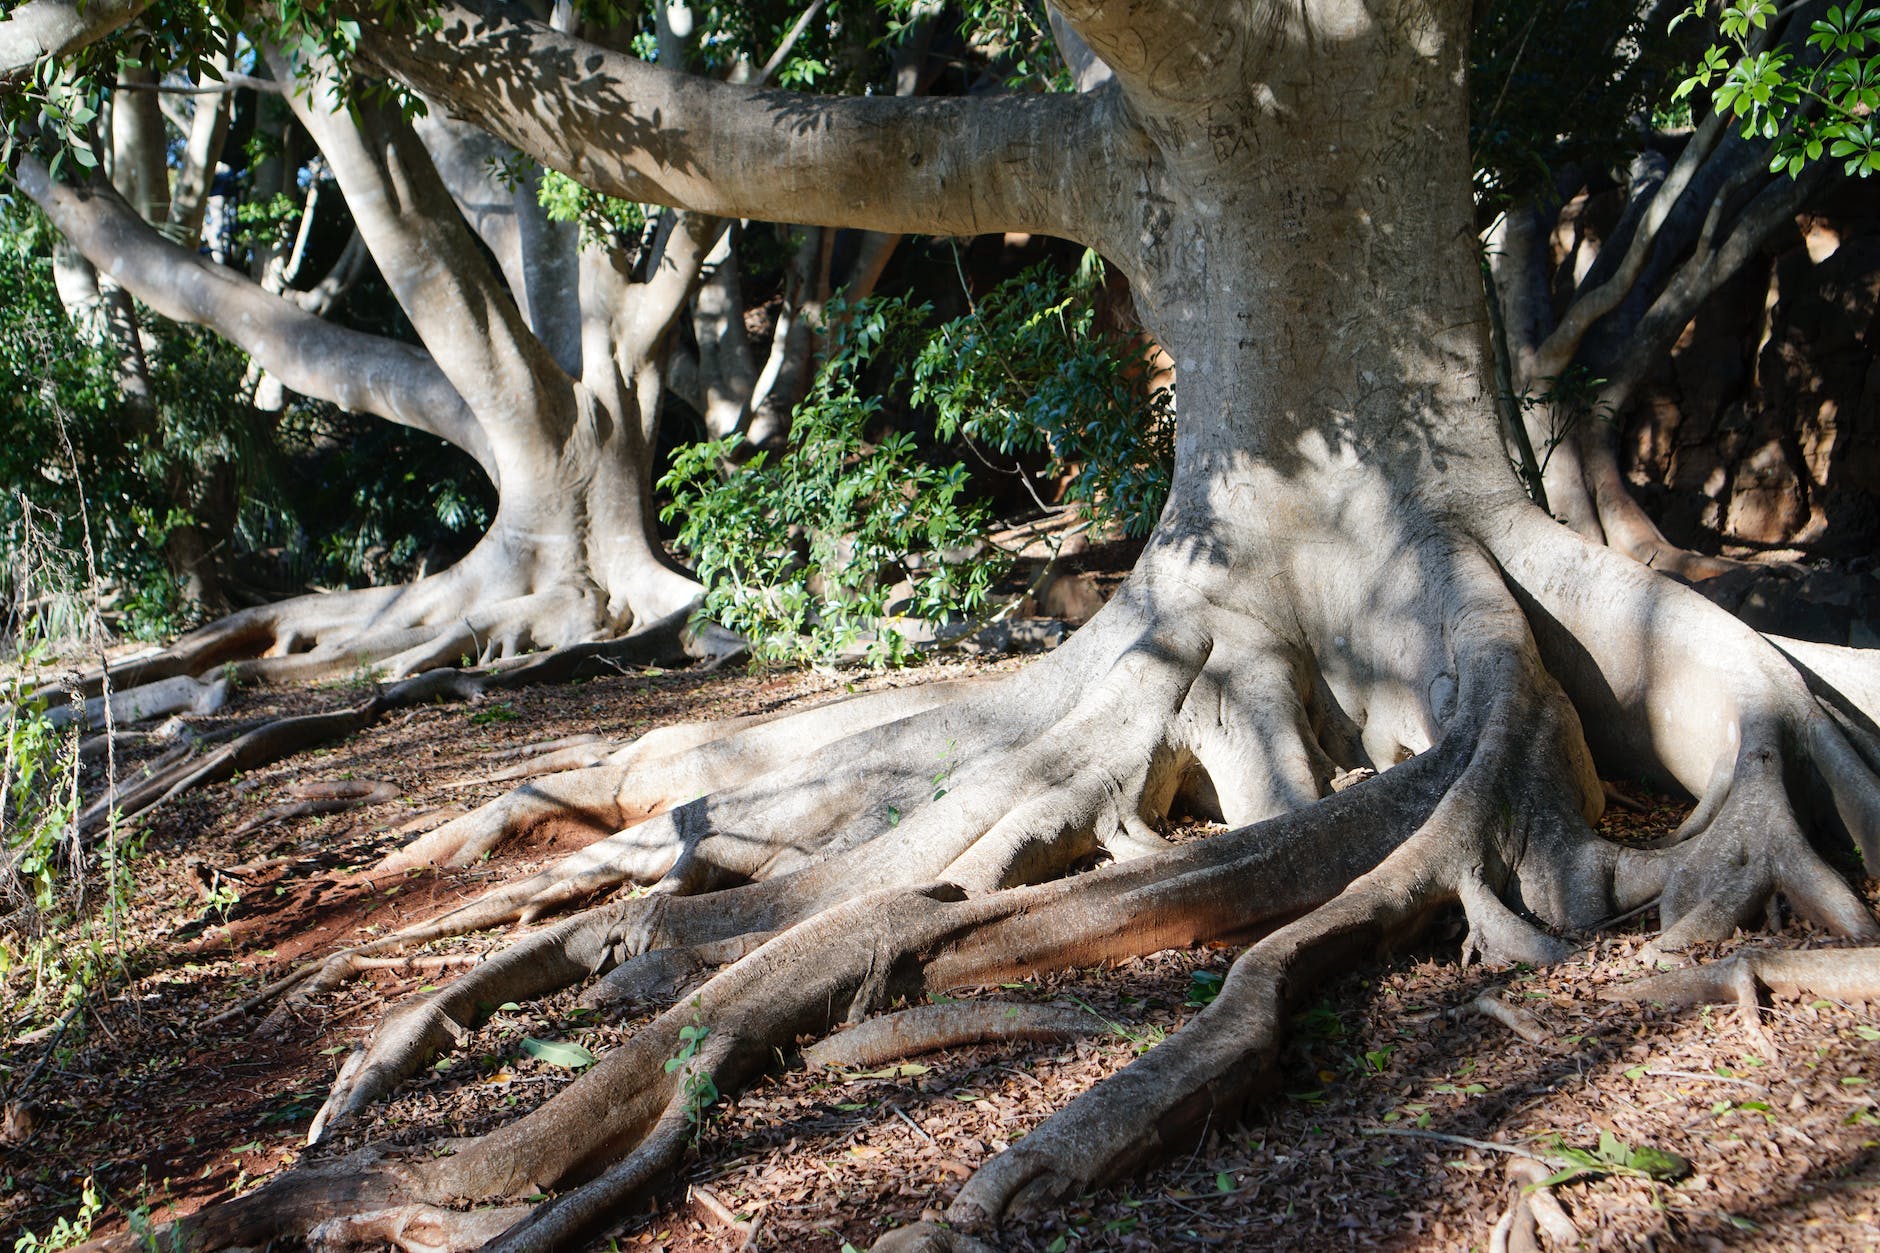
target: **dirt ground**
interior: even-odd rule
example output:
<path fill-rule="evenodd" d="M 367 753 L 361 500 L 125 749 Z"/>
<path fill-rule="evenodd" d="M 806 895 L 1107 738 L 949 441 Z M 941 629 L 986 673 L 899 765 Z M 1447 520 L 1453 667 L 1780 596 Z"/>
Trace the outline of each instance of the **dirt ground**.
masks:
<path fill-rule="evenodd" d="M 1588 941 L 1576 959 L 1542 972 L 1459 966 L 1460 918 L 1306 997 L 1270 1093 L 1183 1158 L 1000 1235 L 1004 1249 L 1484 1249 L 1515 1191 L 1504 1168 L 1525 1152 L 1657 1148 L 1689 1160 L 1680 1179 L 1587 1175 L 1552 1190 L 1591 1249 L 1880 1249 L 1880 1018 L 1860 1003 L 1776 1001 L 1762 1015 L 1778 1056 L 1765 1057 L 1731 1008 L 1685 1012 L 1601 999 L 1599 992 L 1639 976 L 1649 914 Z M 408 835 L 502 792 L 480 780 L 494 751 L 583 732 L 624 739 L 669 722 L 803 705 L 857 688 L 920 682 L 1013 660 L 958 662 L 890 675 L 643 672 L 404 713 L 353 738 L 176 801 L 154 815 L 119 948 L 126 972 L 57 1035 L 20 1021 L 21 971 L 0 999 L 7 1039 L 0 1065 L 9 1112 L 0 1136 L 0 1247 L 76 1214 L 87 1178 L 104 1204 L 95 1229 L 116 1229 L 131 1211 L 166 1219 L 251 1186 L 292 1164 L 339 1061 L 399 997 L 452 977 L 452 967 L 503 942 L 496 934 L 428 948 L 425 968 L 388 969 L 316 1002 L 274 1035 L 257 1033 L 258 1015 L 210 1025 L 268 978 L 343 942 L 431 916 L 592 836 L 575 826 L 555 829 L 464 872 L 369 876 L 364 869 Z M 794 1057 L 704 1118 L 686 1174 L 593 1247 L 669 1250 L 865 1248 L 883 1228 L 941 1210 L 971 1170 L 1092 1083 L 1181 1029 L 1235 953 L 1200 949 L 955 994 L 1087 1006 L 1110 1028 L 1078 1044 L 958 1050 L 863 1074 L 808 1073 Z M 368 1138 L 409 1142 L 480 1132 L 541 1102 L 576 1073 L 530 1054 L 524 1041 L 564 1041 L 604 1054 L 642 1020 L 575 1010 L 572 996 L 504 1009 L 331 1153 Z M 240 830 L 297 782 L 387 779 L 401 796 L 370 808 Z M 1607 824 L 1621 838 L 1647 838 L 1676 826 L 1683 806 L 1624 786 Z M 247 691 L 220 719 L 312 710 L 358 699 L 345 688 Z M 1773 928 L 1699 953 L 1712 958 L 1740 946 L 1834 943 L 1780 917 Z M 1532 1043 L 1474 1007 L 1482 996 L 1519 1009 Z"/>

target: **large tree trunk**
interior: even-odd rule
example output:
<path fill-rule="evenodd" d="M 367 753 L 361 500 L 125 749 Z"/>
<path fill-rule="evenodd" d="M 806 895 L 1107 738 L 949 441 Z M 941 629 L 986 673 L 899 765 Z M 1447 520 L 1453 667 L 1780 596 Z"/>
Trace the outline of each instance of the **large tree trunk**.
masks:
<path fill-rule="evenodd" d="M 1873 939 L 1880 926 L 1809 844 L 1810 830 L 1880 855 L 1880 746 L 1866 729 L 1880 702 L 1872 658 L 1846 649 L 1778 649 L 1686 588 L 1559 525 L 1525 499 L 1499 442 L 1472 224 L 1464 84 L 1469 4 L 1454 0 L 1257 7 L 1121 1 L 1060 6 L 1115 82 L 1092 96 L 991 102 L 809 101 L 693 85 L 501 14 L 447 10 L 445 40 L 478 74 L 433 61 L 423 39 L 374 43 L 371 55 L 426 90 L 615 194 L 656 194 L 716 213 L 771 197 L 791 215 L 887 230 L 1044 230 L 1094 244 L 1128 274 L 1145 322 L 1177 362 L 1181 412 L 1173 494 L 1138 567 L 1105 609 L 1058 651 L 1009 679 L 864 696 L 802 715 L 660 732 L 604 756 L 585 749 L 537 765 L 574 766 L 425 837 L 406 857 L 463 860 L 557 813 L 615 832 L 550 870 L 297 975 L 304 995 L 331 985 L 359 955 L 540 915 L 627 880 L 656 885 L 533 932 L 454 982 L 394 1011 L 344 1069 L 313 1136 L 357 1116 L 489 1010 L 602 975 L 588 1002 L 667 997 L 706 969 L 725 967 L 527 1118 L 435 1153 L 379 1150 L 306 1167 L 185 1224 L 203 1246 L 254 1246 L 286 1232 L 338 1243 L 534 1249 L 569 1246 L 668 1178 L 685 1152 L 700 1074 L 728 1090 L 800 1037 L 921 994 L 1209 939 L 1252 939 L 1215 1000 L 1177 1034 L 991 1159 L 950 1201 L 948 1221 L 891 1233 L 878 1248 L 963 1248 L 959 1234 L 1085 1189 L 1183 1145 L 1242 1106 L 1276 1053 L 1289 1002 L 1327 972 L 1458 903 L 1470 922 L 1466 951 L 1493 962 L 1549 962 L 1567 950 L 1552 931 L 1585 927 L 1656 900 L 1667 952 L 1757 918 L 1776 893 L 1823 926 Z M 1668 847 L 1623 848 L 1597 837 L 1598 761 L 1683 785 L 1701 804 Z M 1235 829 L 1173 848 L 1151 830 L 1182 794 Z M 560 93 L 545 64 L 583 65 L 594 90 Z M 1332 795 L 1333 775 L 1362 765 L 1380 775 Z M 1063 877 L 1098 851 L 1115 864 Z"/>
<path fill-rule="evenodd" d="M 674 219 L 658 236 L 647 282 L 631 281 L 626 260 L 598 247 L 576 257 L 573 233 L 518 221 L 521 194 L 507 208 L 508 234 L 484 212 L 475 222 L 510 273 L 508 289 L 489 268 L 424 146 L 394 110 L 338 110 L 302 94 L 287 129 L 312 132 L 346 195 L 364 242 L 426 342 L 424 349 L 330 326 L 286 288 L 293 247 L 263 260 L 254 282 L 162 237 L 109 190 L 59 187 L 36 160 L 22 158 L 17 176 L 75 248 L 161 314 L 208 326 L 235 341 L 273 378 L 299 391 L 440 435 L 473 456 L 498 490 L 498 511 L 482 541 L 455 566 L 413 584 L 307 597 L 232 614 L 111 676 L 120 689 L 234 665 L 236 673 L 273 678 L 316 678 L 367 672 L 387 677 L 656 630 L 677 649 L 698 585 L 666 556 L 656 536 L 651 483 L 660 376 L 671 324 L 683 308 L 716 228 L 707 220 Z M 472 160 L 468 203 L 494 184 L 483 160 Z M 297 162 L 283 159 L 279 180 L 291 185 Z M 580 276 L 570 291 L 552 282 L 557 274 Z M 435 141 L 446 158 L 459 154 L 441 136 Z M 65 266 L 77 279 L 89 267 Z"/>

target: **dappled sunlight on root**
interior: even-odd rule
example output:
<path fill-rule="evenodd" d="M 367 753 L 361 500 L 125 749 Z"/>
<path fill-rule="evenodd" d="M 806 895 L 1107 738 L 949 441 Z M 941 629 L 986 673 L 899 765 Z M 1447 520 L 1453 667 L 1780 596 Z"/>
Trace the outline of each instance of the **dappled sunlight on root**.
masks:
<path fill-rule="evenodd" d="M 203 668 L 196 685 L 217 689 L 242 681 L 301 682 L 338 678 L 360 681 L 372 694 L 354 704 L 326 712 L 268 721 L 218 745 L 195 741 L 114 787 L 80 813 L 80 827 L 87 832 L 145 813 L 182 794 L 360 730 L 392 710 L 440 700 L 477 700 L 497 690 L 599 674 L 623 664 L 670 664 L 687 659 L 697 643 L 684 612 L 638 626 L 617 638 L 594 630 L 575 634 L 541 631 L 540 612 L 564 601 L 560 594 L 523 596 L 501 604 L 479 618 L 459 617 L 440 626 L 400 627 L 360 633 L 356 627 L 342 629 L 333 646 L 274 656 L 299 636 L 285 631 L 299 604 L 328 618 L 336 608 L 323 602 L 366 593 L 331 593 L 241 613 L 187 637 L 167 654 L 112 670 L 113 706 L 138 703 L 140 693 L 173 694 L 181 690 L 175 677 Z M 104 679 L 96 673 L 83 681 L 87 690 L 97 689 Z M 529 653 L 540 641 L 551 644 L 547 652 Z"/>
<path fill-rule="evenodd" d="M 315 1137 L 382 1096 L 500 1003 L 540 996 L 600 974 L 591 1001 L 641 1000 L 674 989 L 822 912 L 888 887 L 945 879 L 982 890 L 1056 876 L 1102 850 L 1126 857 L 1146 847 L 1133 831 L 1168 808 L 1179 763 L 1168 731 L 1209 646 L 1193 634 L 1153 637 L 1121 649 L 1096 681 L 1016 727 L 1036 738 L 1014 747 L 1009 725 L 968 731 L 959 713 L 983 715 L 1010 702 L 994 683 L 881 692 L 806 713 L 804 736 L 830 739 L 824 751 L 762 773 L 743 787 L 703 798 L 582 850 L 558 865 L 435 920 L 351 951 L 379 951 L 520 919 L 630 879 L 656 880 L 650 893 L 598 905 L 535 933 L 389 1019 L 349 1067 L 315 1127 Z M 737 730 L 695 751 L 743 762 L 787 759 L 732 742 L 778 723 Z M 1079 760 L 1100 726 L 1112 732 L 1112 750 Z M 1123 702 L 1138 696 L 1134 730 L 1124 735 Z M 341 954 L 311 979 L 350 973 Z M 838 739 L 836 731 L 859 723 L 863 729 Z M 1035 684 L 1022 673 L 1005 684 Z"/>
<path fill-rule="evenodd" d="M 1880 928 L 1850 886 L 1821 859 L 1810 833 L 1849 840 L 1871 864 L 1880 853 L 1880 783 L 1869 747 L 1875 694 L 1855 649 L 1818 649 L 1825 675 L 1806 672 L 1774 644 L 1693 592 L 1552 525 L 1527 521 L 1498 553 L 1531 609 L 1542 651 L 1616 769 L 1647 769 L 1695 794 L 1699 804 L 1666 847 L 1621 849 L 1613 873 L 1615 905 L 1625 911 L 1655 902 L 1664 930 L 1653 951 L 1674 951 L 1756 922 L 1778 894 L 1803 916 L 1839 934 L 1880 938 Z"/>
<path fill-rule="evenodd" d="M 1628 583 L 1570 543 L 1491 566 L 1465 544 L 1444 549 L 1456 570 L 1429 611 L 1444 624 L 1432 673 L 1399 670 L 1328 696 L 1316 635 L 1288 642 L 1208 600 L 1157 614 L 1139 579 L 1065 649 L 1011 678 L 802 714 L 801 741 L 820 746 L 790 765 L 793 717 L 721 725 L 615 750 L 614 763 L 540 778 L 491 808 L 504 819 L 591 787 L 600 811 L 687 778 L 722 785 L 453 914 L 376 943 L 395 946 L 517 920 L 628 881 L 653 882 L 651 893 L 604 901 L 523 935 L 452 982 L 406 1001 L 347 1062 L 313 1134 L 325 1140 L 458 1042 L 496 1006 L 583 986 L 582 1004 L 666 1008 L 535 1112 L 476 1140 L 401 1153 L 399 1198 L 323 1209 L 317 1221 L 413 1249 L 490 1240 L 460 1207 L 546 1193 L 492 1247 L 566 1247 L 673 1177 L 704 1094 L 735 1091 L 809 1036 L 828 1037 L 805 1056 L 857 1063 L 930 1044 L 1076 1030 L 1069 1016 L 1004 1024 L 996 1012 L 920 1004 L 945 990 L 1210 941 L 1250 940 L 1213 1002 L 1176 1033 L 984 1163 L 952 1201 L 947 1224 L 891 1232 L 880 1248 L 965 1248 L 1008 1217 L 1047 1208 L 1188 1146 L 1256 1096 L 1298 996 L 1352 961 L 1405 941 L 1448 905 L 1467 918 L 1464 960 L 1542 965 L 1570 953 L 1573 934 L 1655 900 L 1668 927 L 1661 950 L 1737 926 L 1779 896 L 1836 932 L 1872 936 L 1875 922 L 1807 840 L 1822 814 L 1869 840 L 1858 820 L 1873 778 L 1817 769 L 1861 750 L 1771 644 L 1711 623 L 1722 612 L 1648 572 Z M 1591 747 L 1695 781 L 1702 801 L 1679 836 L 1662 848 L 1620 847 L 1588 826 L 1602 803 Z M 1202 840 L 1172 845 L 1153 829 L 1177 802 L 1263 817 Z M 1651 702 L 1645 692 L 1708 690 L 1708 666 L 1726 671 L 1720 697 Z M 1436 730 L 1399 765 L 1365 755 L 1365 746 L 1414 744 L 1425 721 Z M 1383 773 L 1334 792 L 1330 778 L 1370 764 Z M 278 1234 L 304 1236 L 315 1222 L 288 1206 Z M 1433 694 L 1421 711 L 1383 698 L 1406 688 Z M 1335 715 L 1368 708 L 1370 724 L 1356 730 Z M 1271 723 L 1233 722 L 1230 710 L 1265 711 Z M 876 1018 L 903 998 L 916 1009 Z"/>

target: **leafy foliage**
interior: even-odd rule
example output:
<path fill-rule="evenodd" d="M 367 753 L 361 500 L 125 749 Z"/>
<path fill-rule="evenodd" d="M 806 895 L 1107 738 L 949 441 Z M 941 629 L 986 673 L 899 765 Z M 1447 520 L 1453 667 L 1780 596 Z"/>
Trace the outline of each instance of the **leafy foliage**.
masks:
<path fill-rule="evenodd" d="M 1069 277 L 1042 263 L 999 285 L 963 316 L 937 329 L 918 354 L 913 368 L 913 401 L 933 406 L 938 433 L 982 443 L 1007 456 L 1045 451 L 1058 466 L 1077 467 L 1066 494 L 1094 523 L 1112 525 L 1133 536 L 1149 532 L 1167 499 L 1174 449 L 1172 395 L 1146 387 L 1152 368 L 1139 347 L 1120 349 L 1097 330 L 1094 296 L 1103 276 L 1102 261 L 1087 253 L 1083 264 Z"/>
<path fill-rule="evenodd" d="M 9 895 L 24 895 L 33 907 L 42 912 L 54 909 L 62 859 L 80 857 L 75 841 L 76 790 L 73 784 L 77 776 L 76 738 L 53 728 L 44 698 L 34 699 L 23 677 L 47 659 L 42 644 L 37 643 L 17 658 L 19 664 L 0 685 L 0 702 L 4 702 L 4 713 L 0 720 L 0 827 L 6 831 L 4 885 Z"/>
<path fill-rule="evenodd" d="M 673 494 L 661 519 L 680 522 L 677 538 L 707 589 L 702 613 L 749 639 L 758 660 L 789 662 L 829 656 L 856 648 L 872 630 L 863 652 L 869 664 L 900 664 L 914 651 L 903 633 L 890 628 L 873 631 L 892 614 L 933 620 L 971 612 L 983 603 L 1002 563 L 976 550 L 987 520 L 984 507 L 967 500 L 968 475 L 964 465 L 934 466 L 906 432 L 887 432 L 872 443 L 866 436 L 884 406 L 880 390 L 863 391 L 861 380 L 871 363 L 910 356 L 927 309 L 903 298 L 830 305 L 830 344 L 805 400 L 796 410 L 791 448 L 775 460 L 762 451 L 728 473 L 723 471 L 742 439 L 736 435 L 683 448 L 660 484 Z M 896 586 L 905 586 L 905 601 L 890 603 Z"/>
<path fill-rule="evenodd" d="M 34 215 L 0 216 L 0 302 L 10 313 L 0 324 L 0 491 L 0 541 L 17 553 L 25 544 L 27 500 L 47 511 L 59 529 L 49 540 L 55 552 L 78 553 L 79 493 L 84 490 L 99 507 L 93 536 L 100 577 L 127 592 L 125 627 L 134 635 L 151 636 L 171 627 L 179 610 L 174 584 L 160 557 L 167 531 L 188 518 L 187 507 L 167 490 L 171 470 L 198 469 L 219 456 L 224 447 L 203 428 L 217 421 L 230 387 L 227 379 L 201 377 L 221 361 L 214 346 L 200 338 L 156 355 L 151 363 L 157 421 L 150 425 L 128 423 L 107 353 L 75 336 L 54 288 L 43 222 Z"/>
<path fill-rule="evenodd" d="M 1572 165 L 1596 170 L 1623 164 L 1635 152 L 1642 137 L 1633 119 L 1650 114 L 1662 97 L 1664 80 L 1683 52 L 1683 39 L 1650 22 L 1650 9 L 1627 0 L 1566 0 L 1538 5 L 1527 0 L 1492 0 L 1481 6 L 1472 39 L 1471 142 L 1479 200 L 1492 206 L 1553 195 L 1554 172 Z"/>
<path fill-rule="evenodd" d="M 292 489 L 277 498 L 281 508 L 267 518 L 268 526 L 243 531 L 245 545 L 279 547 L 287 576 L 298 582 L 355 585 L 395 582 L 411 577 L 429 550 L 451 555 L 468 549 L 494 516 L 494 490 L 466 453 L 430 435 L 374 419 L 342 414 L 329 406 L 308 404 L 293 410 L 279 432 L 281 452 L 295 469 Z"/>
<path fill-rule="evenodd" d="M 1598 1147 L 1590 1151 L 1556 1142 L 1552 1156 L 1563 1163 L 1554 1173 L 1531 1188 L 1552 1187 L 1584 1177 L 1614 1175 L 1673 1182 L 1691 1172 L 1690 1162 L 1676 1153 L 1646 1145 L 1628 1146 L 1608 1130 L 1602 1130 Z"/>
<path fill-rule="evenodd" d="M 78 1209 L 73 1218 L 59 1217 L 43 1238 L 28 1230 L 17 1238 L 13 1246 L 14 1253 L 53 1253 L 79 1245 L 90 1239 L 94 1224 L 104 1210 L 104 1203 L 90 1174 L 84 1178 Z"/>
<path fill-rule="evenodd" d="M 1711 45 L 1696 66 L 1673 90 L 1679 100 L 1705 87 L 1717 112 L 1736 120 L 1744 138 L 1775 141 L 1768 169 L 1796 177 L 1809 162 L 1829 158 L 1841 161 L 1845 175 L 1865 178 L 1880 169 L 1880 138 L 1875 129 L 1874 110 L 1880 107 L 1880 7 L 1863 8 L 1861 0 L 1830 6 L 1822 17 L 1813 20 L 1798 52 L 1791 42 L 1774 40 L 1783 18 L 1773 0 L 1741 0 L 1714 11 L 1720 42 Z M 1697 0 L 1672 23 L 1709 16 L 1711 0 Z"/>
<path fill-rule="evenodd" d="M 23 521 L 18 544 L 5 552 L 7 577 L 22 607 L 11 629 L 12 654 L 0 670 L 0 1013 L 13 1022 L 49 1021 L 63 1012 L 73 1013 L 89 988 L 121 964 L 117 923 L 134 888 L 129 869 L 141 851 L 141 836 L 125 840 L 112 824 L 101 846 L 87 846 L 78 829 L 81 763 L 79 719 L 56 726 L 42 680 L 60 649 L 95 648 L 100 640 L 97 619 L 83 610 L 79 586 L 72 581 L 73 554 L 60 552 L 42 524 L 46 515 L 28 503 L 18 502 Z"/>
<path fill-rule="evenodd" d="M 871 432 L 884 422 L 884 397 L 904 388 L 913 412 L 900 419 L 904 428 L 928 419 L 941 440 L 964 440 L 1007 456 L 1043 455 L 1073 473 L 1065 494 L 1095 523 L 1140 535 L 1150 530 L 1166 499 L 1173 458 L 1172 397 L 1146 387 L 1150 368 L 1139 347 L 1122 347 L 1098 331 L 1094 295 L 1103 273 L 1093 255 L 1071 276 L 1041 264 L 998 286 L 961 317 L 929 330 L 930 309 L 905 297 L 830 305 L 830 346 L 806 400 L 794 414 L 791 449 L 776 459 L 762 452 L 727 474 L 739 446 L 738 436 L 681 449 L 662 485 L 673 495 L 661 518 L 681 521 L 677 539 L 707 587 L 704 614 L 751 639 L 760 661 L 800 661 L 854 650 L 872 632 L 864 652 L 870 664 L 901 664 L 912 652 L 905 636 L 883 621 L 894 615 L 941 622 L 979 612 L 1003 562 L 983 554 L 986 509 L 972 500 L 965 465 L 937 466 L 906 429 Z"/>

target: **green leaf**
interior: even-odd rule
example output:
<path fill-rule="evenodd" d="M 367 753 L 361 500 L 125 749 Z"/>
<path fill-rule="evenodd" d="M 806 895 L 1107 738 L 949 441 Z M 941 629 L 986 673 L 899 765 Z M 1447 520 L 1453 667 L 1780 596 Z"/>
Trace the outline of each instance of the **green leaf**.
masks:
<path fill-rule="evenodd" d="M 1587 1167 L 1575 1164 L 1564 1168 L 1533 1185 L 1535 1189 L 1554 1187 L 1574 1180 L 1591 1173 L 1596 1173 Z"/>
<path fill-rule="evenodd" d="M 566 1069 L 579 1070 L 596 1062 L 596 1056 L 580 1045 L 567 1042 L 545 1041 L 526 1037 L 522 1042 L 523 1050 L 530 1056 L 547 1064 Z"/>
<path fill-rule="evenodd" d="M 1641 1146 L 1631 1151 L 1627 1164 L 1633 1169 L 1655 1180 L 1667 1182 L 1681 1178 L 1691 1173 L 1691 1163 L 1681 1155 L 1649 1146 Z"/>

